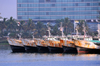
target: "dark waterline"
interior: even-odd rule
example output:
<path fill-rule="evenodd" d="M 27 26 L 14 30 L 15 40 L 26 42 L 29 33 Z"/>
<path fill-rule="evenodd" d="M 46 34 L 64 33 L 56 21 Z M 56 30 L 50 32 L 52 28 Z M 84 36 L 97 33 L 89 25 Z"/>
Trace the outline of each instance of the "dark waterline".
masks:
<path fill-rule="evenodd" d="M 59 53 L 12 53 L 12 52 L 9 46 L 0 46 L 0 66 L 100 66 L 100 54 L 73 54 Z"/>

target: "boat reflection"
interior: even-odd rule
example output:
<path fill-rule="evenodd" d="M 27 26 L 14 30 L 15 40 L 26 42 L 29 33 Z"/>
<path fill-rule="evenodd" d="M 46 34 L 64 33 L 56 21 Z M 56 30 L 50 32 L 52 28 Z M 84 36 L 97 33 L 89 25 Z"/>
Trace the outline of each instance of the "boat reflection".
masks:
<path fill-rule="evenodd" d="M 76 56 L 88 57 L 96 57 L 98 55 L 96 54 L 79 54 Z"/>

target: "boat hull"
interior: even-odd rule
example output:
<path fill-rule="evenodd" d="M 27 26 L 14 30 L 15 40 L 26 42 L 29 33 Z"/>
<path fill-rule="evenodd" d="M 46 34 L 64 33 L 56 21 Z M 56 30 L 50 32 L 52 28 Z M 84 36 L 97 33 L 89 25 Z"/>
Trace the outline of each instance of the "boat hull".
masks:
<path fill-rule="evenodd" d="M 28 52 L 38 52 L 38 51 L 37 47 L 27 46 L 25 44 L 24 48 L 25 46 L 25 51 Z"/>
<path fill-rule="evenodd" d="M 55 47 L 48 46 L 49 52 L 54 53 L 62 53 L 63 52 L 63 48 Z"/>
<path fill-rule="evenodd" d="M 12 52 L 25 52 L 25 48 L 23 46 L 19 46 L 11 45 L 10 46 L 12 50 Z"/>
<path fill-rule="evenodd" d="M 77 49 L 73 47 L 62 46 L 64 51 L 64 53 L 77 53 Z"/>
<path fill-rule="evenodd" d="M 38 52 L 49 52 L 49 51 L 48 47 L 40 46 L 37 45 Z"/>
<path fill-rule="evenodd" d="M 100 49 L 92 49 L 81 47 L 77 46 L 77 49 L 78 53 L 100 53 Z"/>

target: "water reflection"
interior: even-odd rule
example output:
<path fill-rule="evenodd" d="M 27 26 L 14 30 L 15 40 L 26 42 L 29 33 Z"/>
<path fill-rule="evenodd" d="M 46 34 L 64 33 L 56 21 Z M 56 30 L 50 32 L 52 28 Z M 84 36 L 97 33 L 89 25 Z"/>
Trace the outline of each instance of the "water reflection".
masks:
<path fill-rule="evenodd" d="M 73 61 L 78 60 L 76 61 L 82 60 L 86 60 L 84 61 L 89 60 L 100 60 L 99 56 L 100 58 L 100 55 L 96 54 L 70 54 L 56 53 L 51 54 L 53 53 L 9 53 L 11 54 L 7 56 L 10 57 L 10 56 L 12 57 L 8 59 L 13 59 L 11 58 L 16 59 L 17 57 L 17 60 L 21 60 L 21 59 L 25 61 L 33 61 L 31 62 L 40 61 Z M 23 62 L 23 61 L 22 60 L 22 62 Z"/>
<path fill-rule="evenodd" d="M 78 54 L 78 56 L 85 57 L 96 57 L 98 55 L 96 54 Z"/>
<path fill-rule="evenodd" d="M 59 53 L 11 53 L 11 50 L 0 50 L 0 65 L 3 66 L 3 65 L 6 66 L 10 66 L 10 64 L 14 65 L 15 66 L 25 66 L 32 65 L 41 66 L 39 65 L 46 66 L 55 66 L 53 65 L 58 66 L 69 64 L 70 65 L 75 64 L 77 66 L 80 64 L 81 66 L 81 64 L 84 65 L 85 63 L 85 66 L 88 65 L 93 64 L 91 65 L 98 66 L 100 65 L 99 61 L 100 63 L 100 55 L 98 54 L 73 54 Z"/>

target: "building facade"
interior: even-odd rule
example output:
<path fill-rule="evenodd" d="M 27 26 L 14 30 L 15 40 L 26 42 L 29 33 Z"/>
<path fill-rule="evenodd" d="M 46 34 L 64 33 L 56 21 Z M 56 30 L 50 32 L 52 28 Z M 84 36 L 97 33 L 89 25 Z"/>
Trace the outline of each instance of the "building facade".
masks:
<path fill-rule="evenodd" d="M 100 14 L 100 0 L 17 0 L 17 19 L 20 20 L 26 20 L 30 19 L 38 21 L 41 20 L 39 21 L 44 20 L 50 20 L 63 19 L 67 17 L 72 20 L 89 20 L 93 19 L 94 20 L 98 19 L 98 17 Z"/>

